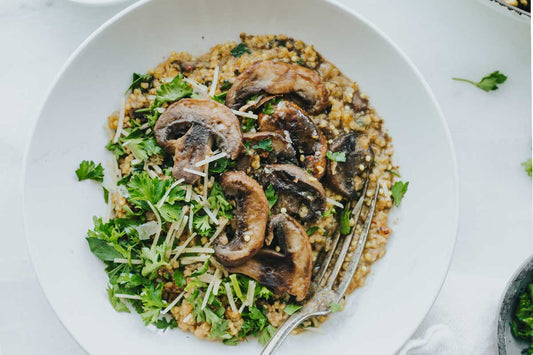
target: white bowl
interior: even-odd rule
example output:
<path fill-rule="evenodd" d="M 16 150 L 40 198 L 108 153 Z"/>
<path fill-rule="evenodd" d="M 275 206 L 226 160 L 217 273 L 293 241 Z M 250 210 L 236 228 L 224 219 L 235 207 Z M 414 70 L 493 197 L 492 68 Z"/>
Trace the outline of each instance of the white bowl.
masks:
<path fill-rule="evenodd" d="M 158 63 L 173 50 L 201 54 L 214 44 L 237 39 L 240 32 L 257 34 L 282 33 L 311 43 L 348 76 L 358 81 L 384 119 L 392 137 L 396 151 L 394 159 L 400 165 L 403 179 L 410 181 L 409 190 L 400 208 L 394 208 L 390 220 L 394 232 L 390 238 L 387 255 L 375 265 L 366 285 L 351 296 L 344 311 L 333 315 L 320 329 L 322 333 L 310 332 L 289 338 L 281 348 L 281 354 L 355 353 L 364 354 L 391 354 L 399 349 L 419 325 L 434 301 L 444 280 L 454 247 L 458 214 L 458 197 L 456 168 L 452 144 L 445 122 L 437 103 L 425 81 L 404 54 L 374 26 L 353 12 L 339 5 L 317 0 L 273 1 L 225 0 L 163 0 L 137 3 L 110 20 L 87 39 L 70 58 L 56 80 L 42 109 L 26 159 L 24 198 L 26 231 L 35 268 L 45 293 L 59 317 L 78 342 L 91 354 L 203 353 L 246 354 L 259 352 L 260 346 L 255 340 L 233 347 L 202 340 L 179 330 L 168 331 L 162 335 L 146 330 L 138 315 L 114 312 L 105 292 L 107 278 L 102 263 L 90 253 L 84 238 L 93 215 L 103 215 L 106 211 L 100 187 L 91 182 L 77 183 L 74 171 L 83 158 L 106 163 L 109 158 L 103 126 L 108 115 L 119 107 L 120 97 L 129 84 L 132 72 L 144 72 Z"/>

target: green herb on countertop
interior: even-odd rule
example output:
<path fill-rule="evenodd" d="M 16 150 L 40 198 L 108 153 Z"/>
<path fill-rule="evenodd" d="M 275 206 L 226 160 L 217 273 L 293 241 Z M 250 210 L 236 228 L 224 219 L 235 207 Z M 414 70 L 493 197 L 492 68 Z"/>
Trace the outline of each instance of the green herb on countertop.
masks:
<path fill-rule="evenodd" d="M 494 71 L 493 73 L 489 74 L 482 78 L 480 82 L 475 82 L 470 80 L 459 78 L 452 78 L 453 80 L 466 82 L 471 84 L 487 92 L 499 89 L 498 88 L 498 84 L 502 84 L 507 80 L 507 76 L 506 76 L 498 71 Z"/>

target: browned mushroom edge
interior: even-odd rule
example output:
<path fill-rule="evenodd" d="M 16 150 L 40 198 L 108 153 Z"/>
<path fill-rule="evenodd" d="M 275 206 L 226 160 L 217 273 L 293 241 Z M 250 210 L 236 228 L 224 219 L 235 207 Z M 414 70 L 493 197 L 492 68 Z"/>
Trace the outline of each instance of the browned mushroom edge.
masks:
<path fill-rule="evenodd" d="M 309 240 L 305 231 L 302 227 L 296 220 L 289 216 L 284 214 L 279 214 L 272 217 L 270 223 L 269 227 L 272 231 L 274 236 L 274 240 L 279 248 L 279 251 L 268 248 L 264 248 L 244 264 L 227 268 L 231 272 L 240 273 L 248 276 L 268 287 L 274 292 L 278 294 L 285 292 L 295 296 L 297 301 L 302 301 L 307 294 L 311 280 L 312 264 L 312 249 Z"/>
<path fill-rule="evenodd" d="M 204 167 L 195 167 L 196 163 L 206 158 L 215 142 L 221 151 L 226 153 L 229 158 L 236 159 L 242 149 L 242 135 L 239 122 L 235 115 L 225 106 L 213 100 L 207 99 L 183 99 L 169 106 L 157 121 L 153 132 L 159 145 L 168 152 L 174 156 L 173 178 L 178 179 L 183 178 L 188 184 L 193 184 L 199 179 L 200 175 L 184 171 L 184 169 L 202 171 Z"/>
<path fill-rule="evenodd" d="M 265 166 L 259 178 L 264 187 L 271 185 L 279 195 L 278 200 L 271 210 L 275 213 L 285 210 L 291 215 L 298 218 L 303 222 L 313 221 L 321 217 L 326 207 L 326 194 L 322 185 L 315 177 L 298 167 L 288 164 L 274 164 Z"/>
<path fill-rule="evenodd" d="M 234 200 L 235 204 L 234 217 L 226 228 L 225 233 L 218 237 L 214 246 L 215 256 L 223 265 L 230 266 L 240 265 L 255 255 L 263 246 L 269 212 L 269 206 L 262 187 L 253 179 L 243 172 L 226 172 L 221 177 L 221 185 L 226 197 Z"/>
<path fill-rule="evenodd" d="M 298 157 L 304 156 L 299 159 L 299 164 L 302 168 L 307 169 L 319 179 L 324 175 L 326 166 L 327 143 L 325 137 L 318 126 L 315 123 L 302 109 L 290 101 L 283 100 L 274 107 L 274 112 L 270 115 L 260 114 L 258 121 L 260 131 L 273 131 L 282 130 L 288 134 L 295 149 Z"/>
<path fill-rule="evenodd" d="M 346 162 L 332 161 L 328 161 L 326 181 L 331 188 L 348 199 L 357 199 L 364 185 L 364 181 L 370 172 L 374 159 L 374 154 L 370 146 L 364 148 L 361 143 L 361 137 L 355 132 L 342 134 L 334 139 L 329 146 L 329 150 L 334 153 L 341 152 L 345 153 Z"/>
<path fill-rule="evenodd" d="M 285 95 L 298 102 L 311 114 L 318 114 L 326 109 L 328 102 L 327 90 L 318 73 L 310 69 L 300 66 L 282 62 L 264 61 L 258 61 L 247 67 L 236 79 L 226 95 L 226 105 L 233 109 L 238 109 L 242 107 L 250 97 L 264 93 L 272 95 Z"/>

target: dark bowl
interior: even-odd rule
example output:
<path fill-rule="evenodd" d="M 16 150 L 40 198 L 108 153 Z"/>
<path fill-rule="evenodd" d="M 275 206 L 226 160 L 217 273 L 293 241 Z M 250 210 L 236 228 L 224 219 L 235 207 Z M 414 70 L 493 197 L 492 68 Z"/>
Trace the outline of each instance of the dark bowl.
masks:
<path fill-rule="evenodd" d="M 506 289 L 501 301 L 498 322 L 497 337 L 498 335 L 498 349 L 500 355 L 512 355 L 521 354 L 523 350 L 529 348 L 529 342 L 516 339 L 511 332 L 511 324 L 518 300 L 519 295 L 524 292 L 528 285 L 533 282 L 533 255 L 525 261 L 511 279 Z"/>

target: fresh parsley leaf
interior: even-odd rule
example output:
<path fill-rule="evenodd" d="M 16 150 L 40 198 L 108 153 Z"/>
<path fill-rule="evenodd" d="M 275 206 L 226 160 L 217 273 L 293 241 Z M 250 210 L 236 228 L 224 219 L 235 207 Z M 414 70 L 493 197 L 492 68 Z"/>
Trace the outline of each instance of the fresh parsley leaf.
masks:
<path fill-rule="evenodd" d="M 194 277 L 199 276 L 204 274 L 208 271 L 210 262 L 208 258 L 204 263 L 202 267 L 191 274 L 191 277 Z"/>
<path fill-rule="evenodd" d="M 149 201 L 155 206 L 157 203 L 163 196 L 170 183 L 169 179 L 165 180 L 161 180 L 158 178 L 153 179 L 144 171 L 134 175 L 128 183 L 127 188 L 129 194 L 128 201 L 137 206 L 145 210 L 151 210 L 147 202 Z"/>
<path fill-rule="evenodd" d="M 518 297 L 517 304 L 513 315 L 513 319 L 511 325 L 511 330 L 514 336 L 518 339 L 522 339 L 530 342 L 530 347 L 529 350 L 533 350 L 533 344 L 531 344 L 533 341 L 533 284 L 529 284 L 524 292 L 521 293 Z"/>
<path fill-rule="evenodd" d="M 331 206 L 329 210 L 328 210 L 323 213 L 323 217 L 327 217 L 331 215 L 336 213 L 336 211 L 334 207 L 335 206 Z"/>
<path fill-rule="evenodd" d="M 259 149 L 264 150 L 269 152 L 273 150 L 271 139 L 267 139 L 269 138 L 265 139 L 264 139 L 258 142 L 258 144 L 252 146 L 251 148 L 255 149 Z"/>
<path fill-rule="evenodd" d="M 275 110 L 275 106 L 280 102 L 282 101 L 282 98 L 274 98 L 266 103 L 262 111 L 262 113 L 269 115 L 273 114 Z"/>
<path fill-rule="evenodd" d="M 227 339 L 223 340 L 223 344 L 226 345 L 234 346 L 239 344 L 241 342 L 239 338 L 234 337 Z"/>
<path fill-rule="evenodd" d="M 346 162 L 346 154 L 344 151 L 340 152 L 335 152 L 327 151 L 327 155 L 326 153 L 327 158 L 333 161 L 340 162 Z"/>
<path fill-rule="evenodd" d="M 103 191 L 103 195 L 105 203 L 107 204 L 109 199 L 109 192 L 106 188 L 102 186 Z"/>
<path fill-rule="evenodd" d="M 267 300 L 274 294 L 266 287 L 258 284 L 255 290 L 255 295 L 254 293 L 255 298 L 262 298 L 266 300 Z"/>
<path fill-rule="evenodd" d="M 283 311 L 289 315 L 291 315 L 295 313 L 297 311 L 302 308 L 302 306 L 293 304 L 288 304 Z"/>
<path fill-rule="evenodd" d="M 77 176 L 79 181 L 90 179 L 99 182 L 103 182 L 104 174 L 104 170 L 101 164 L 96 165 L 93 161 L 89 161 L 83 160 L 80 164 L 78 169 L 75 172 Z"/>
<path fill-rule="evenodd" d="M 147 277 L 151 280 L 157 277 L 157 271 L 163 266 L 169 265 L 165 260 L 166 245 L 162 244 L 157 246 L 154 248 L 142 247 L 141 252 L 140 258 L 144 261 L 144 265 L 141 272 L 142 276 Z"/>
<path fill-rule="evenodd" d="M 159 212 L 162 219 L 167 222 L 175 222 L 179 220 L 182 214 L 182 207 L 178 205 L 174 205 L 164 204 L 160 207 L 156 207 Z"/>
<path fill-rule="evenodd" d="M 123 301 L 119 298 L 115 296 L 115 287 L 109 285 L 107 289 L 108 297 L 110 302 L 114 309 L 118 312 L 123 312 L 130 313 L 129 309 Z"/>
<path fill-rule="evenodd" d="M 250 49 L 247 46 L 243 41 L 236 46 L 230 50 L 230 52 L 236 59 L 245 53 L 251 53 Z"/>
<path fill-rule="evenodd" d="M 130 90 L 133 92 L 137 88 L 144 92 L 148 91 L 152 86 L 154 77 L 150 74 L 141 75 L 136 73 L 133 73 L 132 84 L 127 88 L 126 93 Z M 141 84 L 146 84 L 148 85 L 144 85 L 145 87 Z"/>
<path fill-rule="evenodd" d="M 220 339 L 227 340 L 232 338 L 232 335 L 228 333 L 228 328 L 229 320 L 225 320 L 223 321 L 214 323 L 211 328 L 210 334 L 210 338 L 215 339 Z"/>
<path fill-rule="evenodd" d="M 340 217 L 340 222 L 339 220 L 341 234 L 346 235 L 350 232 L 351 227 L 350 226 L 350 210 L 348 209 L 344 209 Z"/>
<path fill-rule="evenodd" d="M 241 121 L 241 128 L 243 132 L 247 132 L 251 130 L 251 129 L 255 127 L 255 122 L 256 120 L 252 118 L 246 117 Z"/>
<path fill-rule="evenodd" d="M 116 258 L 121 258 L 124 256 L 120 252 L 116 250 L 114 246 L 103 240 L 91 237 L 86 238 L 89 245 L 89 247 L 92 253 L 97 256 L 100 260 L 105 261 L 112 261 Z"/>
<path fill-rule="evenodd" d="M 278 329 L 273 326 L 269 324 L 262 330 L 260 335 L 258 339 L 259 343 L 263 345 L 267 345 L 266 344 L 276 332 L 277 330 Z"/>
<path fill-rule="evenodd" d="M 393 185 L 392 184 L 391 191 L 394 204 L 394 205 L 398 207 L 403 197 L 407 191 L 408 189 L 409 182 L 396 181 Z"/>
<path fill-rule="evenodd" d="M 162 308 L 166 307 L 166 302 L 162 300 L 162 292 L 163 284 L 159 283 L 156 287 L 152 283 L 148 286 L 143 288 L 143 292 L 141 294 L 143 309 L 144 312 L 140 315 L 146 325 L 153 323 L 155 323 L 158 319 Z"/>
<path fill-rule="evenodd" d="M 227 91 L 226 91 L 214 96 L 213 95 L 213 99 L 218 102 L 222 104 L 225 104 L 225 100 L 227 93 Z"/>
<path fill-rule="evenodd" d="M 528 176 L 532 177 L 532 169 L 533 171 L 532 164 L 532 160 L 531 158 L 521 163 L 525 170 L 528 175 Z"/>
<path fill-rule="evenodd" d="M 154 106 L 158 107 L 167 102 L 172 102 L 176 101 L 180 99 L 191 95 L 193 91 L 191 86 L 183 80 L 182 74 L 180 72 L 171 82 L 162 84 L 157 90 L 156 95 L 154 102 Z"/>
<path fill-rule="evenodd" d="M 111 141 L 106 145 L 106 149 L 112 152 L 116 159 L 117 160 L 122 156 L 126 154 L 126 153 L 122 144 L 118 143 L 114 143 Z"/>
<path fill-rule="evenodd" d="M 397 171 L 393 170 L 385 170 L 388 172 L 392 174 L 393 175 L 398 176 L 396 177 L 401 177 L 400 175 Z"/>
<path fill-rule="evenodd" d="M 227 158 L 221 158 L 209 164 L 209 172 L 212 173 L 222 173 L 226 171 L 227 170 L 235 168 L 236 162 Z"/>
<path fill-rule="evenodd" d="M 307 235 L 311 235 L 319 229 L 319 227 L 318 226 L 314 226 L 310 228 L 306 231 L 307 233 Z"/>
<path fill-rule="evenodd" d="M 177 269 L 176 269 L 173 275 L 173 278 L 176 285 L 180 288 L 184 287 L 186 285 L 186 281 L 181 270 Z"/>
<path fill-rule="evenodd" d="M 162 318 L 155 322 L 155 326 L 159 329 L 161 329 L 165 331 L 170 328 L 171 329 L 176 328 L 177 326 L 177 322 L 175 318 L 172 318 L 170 321 L 166 318 Z"/>
<path fill-rule="evenodd" d="M 278 195 L 275 190 L 274 188 L 270 183 L 265 190 L 265 195 L 268 201 L 269 207 L 270 209 L 274 206 L 278 199 Z"/>
<path fill-rule="evenodd" d="M 453 80 L 466 82 L 471 84 L 487 92 L 499 89 L 498 88 L 498 84 L 502 84 L 507 80 L 507 76 L 506 76 L 498 71 L 495 71 L 489 74 L 482 78 L 480 82 L 474 82 L 470 80 L 459 78 L 452 78 Z"/>
<path fill-rule="evenodd" d="M 223 91 L 229 90 L 232 86 L 233 84 L 229 81 L 226 79 L 224 79 L 220 87 L 220 90 Z"/>
<path fill-rule="evenodd" d="M 193 218 L 193 223 L 199 235 L 203 236 L 207 236 L 211 230 L 212 228 L 210 224 L 210 219 L 208 215 L 200 216 L 195 215 Z"/>
<path fill-rule="evenodd" d="M 332 313 L 339 312 L 341 309 L 341 305 L 337 303 L 332 303 L 331 302 L 330 307 Z"/>

